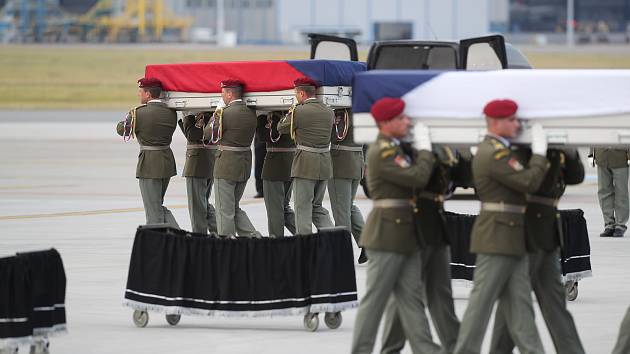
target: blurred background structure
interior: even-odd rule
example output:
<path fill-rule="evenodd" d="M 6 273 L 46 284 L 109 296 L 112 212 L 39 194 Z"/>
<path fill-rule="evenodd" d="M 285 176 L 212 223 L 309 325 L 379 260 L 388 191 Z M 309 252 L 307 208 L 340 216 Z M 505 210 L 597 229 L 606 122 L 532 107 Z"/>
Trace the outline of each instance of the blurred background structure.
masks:
<path fill-rule="evenodd" d="M 571 44 L 629 42 L 630 22 L 630 0 L 478 0 L 474 1 L 454 0 L 0 0 L 0 43 L 63 42 L 118 43 L 123 42 L 191 42 L 214 43 L 227 46 L 239 44 L 301 44 L 306 42 L 305 34 L 309 32 L 325 33 L 355 38 L 359 43 L 370 43 L 375 40 L 396 39 L 456 39 L 487 34 L 492 32 L 504 34 L 511 42 L 533 44 L 566 43 L 568 38 Z"/>

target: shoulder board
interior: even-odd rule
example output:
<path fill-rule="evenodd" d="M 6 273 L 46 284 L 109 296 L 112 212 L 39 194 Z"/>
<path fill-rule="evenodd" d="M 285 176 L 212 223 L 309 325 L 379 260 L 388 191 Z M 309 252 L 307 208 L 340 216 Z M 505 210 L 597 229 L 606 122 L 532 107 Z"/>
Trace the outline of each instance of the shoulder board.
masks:
<path fill-rule="evenodd" d="M 387 158 L 387 157 L 395 155 L 397 150 L 396 147 L 392 147 L 385 149 L 381 149 L 380 156 L 381 154 L 381 158 Z"/>
<path fill-rule="evenodd" d="M 503 144 L 498 141 L 494 139 L 491 139 L 490 141 L 494 148 L 497 149 L 504 149 L 506 148 Z"/>
<path fill-rule="evenodd" d="M 495 160 L 498 160 L 509 155 L 510 154 L 510 150 L 506 148 L 503 148 L 503 149 L 495 151 L 493 156 Z"/>

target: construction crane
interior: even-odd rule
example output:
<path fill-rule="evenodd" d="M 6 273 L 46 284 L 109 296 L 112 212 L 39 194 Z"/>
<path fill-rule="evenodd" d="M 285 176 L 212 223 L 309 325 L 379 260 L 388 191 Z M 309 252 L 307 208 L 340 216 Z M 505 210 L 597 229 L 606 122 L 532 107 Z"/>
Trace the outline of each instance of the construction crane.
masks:
<path fill-rule="evenodd" d="M 188 32 L 194 18 L 177 16 L 164 6 L 164 0 L 126 0 L 122 9 L 110 0 L 101 0 L 87 13 L 79 18 L 80 25 L 86 32 L 85 37 L 89 40 L 104 40 L 108 42 L 117 42 L 121 40 L 120 36 L 126 34 L 130 41 L 161 41 L 166 31 L 179 33 L 179 41 L 186 41 Z"/>
<path fill-rule="evenodd" d="M 4 42 L 32 42 L 55 41 L 59 40 L 63 32 L 73 21 L 72 16 L 64 11 L 58 6 L 56 1 L 46 0 L 9 0 L 0 11 L 0 36 Z"/>

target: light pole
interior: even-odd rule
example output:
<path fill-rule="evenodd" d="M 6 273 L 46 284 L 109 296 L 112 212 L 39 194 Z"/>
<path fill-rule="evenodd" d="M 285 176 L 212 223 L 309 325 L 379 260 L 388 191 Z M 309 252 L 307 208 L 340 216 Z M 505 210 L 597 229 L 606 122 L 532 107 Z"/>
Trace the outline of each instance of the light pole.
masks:
<path fill-rule="evenodd" d="M 575 0 L 567 0 L 567 8 L 566 31 L 566 39 L 568 47 L 574 47 L 574 31 L 575 13 L 574 4 Z"/>

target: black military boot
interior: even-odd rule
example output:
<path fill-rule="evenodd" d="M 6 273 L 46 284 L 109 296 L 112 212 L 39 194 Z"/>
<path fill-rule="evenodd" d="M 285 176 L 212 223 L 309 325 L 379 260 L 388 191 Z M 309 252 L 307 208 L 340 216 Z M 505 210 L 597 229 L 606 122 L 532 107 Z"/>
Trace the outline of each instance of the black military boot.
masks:
<path fill-rule="evenodd" d="M 613 237 L 613 235 L 615 231 L 615 229 L 613 228 L 606 227 L 604 231 L 600 234 L 600 237 Z"/>
<path fill-rule="evenodd" d="M 367 262 L 368 260 L 368 258 L 366 252 L 364 248 L 361 248 L 361 252 L 359 257 L 358 260 L 358 264 L 362 264 Z"/>
<path fill-rule="evenodd" d="M 623 237 L 625 233 L 626 229 L 622 228 L 615 228 L 614 231 L 611 236 L 614 237 Z"/>

